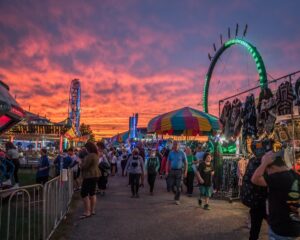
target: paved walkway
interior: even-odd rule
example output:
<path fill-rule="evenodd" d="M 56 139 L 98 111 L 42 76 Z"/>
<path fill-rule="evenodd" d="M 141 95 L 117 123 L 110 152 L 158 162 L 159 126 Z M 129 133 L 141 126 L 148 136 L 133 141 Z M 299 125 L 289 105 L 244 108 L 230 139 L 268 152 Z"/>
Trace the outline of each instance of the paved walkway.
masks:
<path fill-rule="evenodd" d="M 153 197 L 148 194 L 149 189 L 147 185 L 140 190 L 140 199 L 130 199 L 130 189 L 127 185 L 127 178 L 116 176 L 109 179 L 110 185 L 105 197 L 98 196 L 96 215 L 83 220 L 77 220 L 83 210 L 82 204 L 80 202 L 69 220 L 71 223 L 64 235 L 59 237 L 59 239 L 88 240 L 98 239 L 105 240 L 120 239 L 124 240 L 141 239 L 162 239 L 164 240 L 187 239 L 191 240 L 196 239 L 218 239 L 239 240 L 248 239 L 248 230 L 245 223 L 248 210 L 239 203 L 230 203 L 218 200 L 211 201 L 211 210 L 207 211 L 202 209 L 197 206 L 197 199 L 198 191 L 195 187 L 194 197 L 189 198 L 183 194 L 181 198 L 181 205 L 175 205 L 173 200 L 173 194 L 165 192 L 165 180 L 157 178 L 156 185 L 156 192 Z M 266 225 L 262 232 L 263 237 L 260 239 L 266 239 Z"/>

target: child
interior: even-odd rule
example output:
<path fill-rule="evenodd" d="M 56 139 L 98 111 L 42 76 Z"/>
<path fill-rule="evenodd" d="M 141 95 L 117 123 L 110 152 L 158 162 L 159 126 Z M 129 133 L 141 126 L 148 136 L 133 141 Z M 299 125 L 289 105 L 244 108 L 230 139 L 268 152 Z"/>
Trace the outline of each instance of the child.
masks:
<path fill-rule="evenodd" d="M 205 204 L 203 208 L 206 210 L 209 210 L 209 198 L 211 197 L 212 193 L 212 177 L 214 174 L 212 163 L 211 164 L 212 156 L 211 157 L 210 153 L 205 153 L 204 157 L 203 158 L 203 162 L 200 163 L 198 169 L 200 176 L 200 184 L 201 184 L 199 188 L 200 193 L 200 197 L 198 201 L 199 206 L 203 205 L 202 204 L 201 196 L 202 197 L 203 195 L 205 203 Z"/>

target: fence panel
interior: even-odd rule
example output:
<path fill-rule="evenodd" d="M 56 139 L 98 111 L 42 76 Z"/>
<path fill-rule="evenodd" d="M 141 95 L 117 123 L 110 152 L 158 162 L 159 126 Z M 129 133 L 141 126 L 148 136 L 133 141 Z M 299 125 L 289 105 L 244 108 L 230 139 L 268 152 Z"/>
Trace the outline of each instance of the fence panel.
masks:
<path fill-rule="evenodd" d="M 42 239 L 43 199 L 43 185 L 38 184 L 19 188 L 0 191 L 0 233 L 1 239 L 9 240 L 13 239 L 36 240 Z"/>
<path fill-rule="evenodd" d="M 44 185 L 44 197 L 45 201 L 44 202 L 43 237 L 45 239 L 49 239 L 54 232 L 57 227 L 68 211 L 70 202 L 72 198 L 73 192 L 73 174 L 72 169 L 67 171 L 67 179 L 61 175 L 51 180 Z"/>
<path fill-rule="evenodd" d="M 47 182 L 44 186 L 39 184 L 38 184 L 0 191 L 0 232 L 1 240 L 32 240 L 49 239 L 54 232 L 61 221 L 69 210 L 69 206 L 73 195 L 73 171 L 71 169 L 66 172 L 67 178 L 63 178 L 62 175 L 55 178 Z"/>

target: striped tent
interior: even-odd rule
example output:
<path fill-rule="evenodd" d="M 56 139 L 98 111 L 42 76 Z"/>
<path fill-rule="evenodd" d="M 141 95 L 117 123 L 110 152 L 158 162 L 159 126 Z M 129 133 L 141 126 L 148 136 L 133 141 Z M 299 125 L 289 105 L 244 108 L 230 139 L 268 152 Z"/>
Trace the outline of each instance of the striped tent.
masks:
<path fill-rule="evenodd" d="M 197 136 L 197 135 L 202 136 L 206 136 L 211 135 L 212 131 L 220 129 L 219 125 L 219 121 L 217 117 L 189 107 L 185 107 L 180 109 L 163 114 L 157 116 L 149 121 L 147 129 L 149 133 L 165 134 L 174 135 Z"/>

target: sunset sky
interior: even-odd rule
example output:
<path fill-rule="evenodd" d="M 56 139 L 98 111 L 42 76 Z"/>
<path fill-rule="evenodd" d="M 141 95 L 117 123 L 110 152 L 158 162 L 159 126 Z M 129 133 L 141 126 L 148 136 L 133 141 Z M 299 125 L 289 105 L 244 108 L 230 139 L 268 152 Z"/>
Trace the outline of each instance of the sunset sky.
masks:
<path fill-rule="evenodd" d="M 300 69 L 300 1 L 262 0 L 242 1 L 158 0 L 154 1 L 140 0 L 50 1 L 22 1 L 0 0 L 0 79 L 9 85 L 13 94 L 24 109 L 28 110 L 29 104 L 32 112 L 44 115 L 54 121 L 60 121 L 66 118 L 68 109 L 69 86 L 72 79 L 79 78 L 82 86 L 81 121 L 91 125 L 98 137 L 109 136 L 128 129 L 128 117 L 135 112 L 140 114 L 139 127 L 145 127 L 150 119 L 158 114 L 186 106 L 190 106 L 202 110 L 202 94 L 205 74 L 209 66 L 208 53 L 213 54 L 213 43 L 220 47 L 219 35 L 223 33 L 223 38 L 227 40 L 227 28 L 231 27 L 232 36 L 237 22 L 240 27 L 239 36 L 247 22 L 248 32 L 246 39 L 256 46 L 263 58 L 269 76 L 275 78 Z M 226 51 L 216 66 L 212 80 L 209 98 L 211 113 L 218 115 L 217 101 L 234 93 L 257 85 L 258 78 L 253 60 L 242 47 L 234 46 Z"/>

